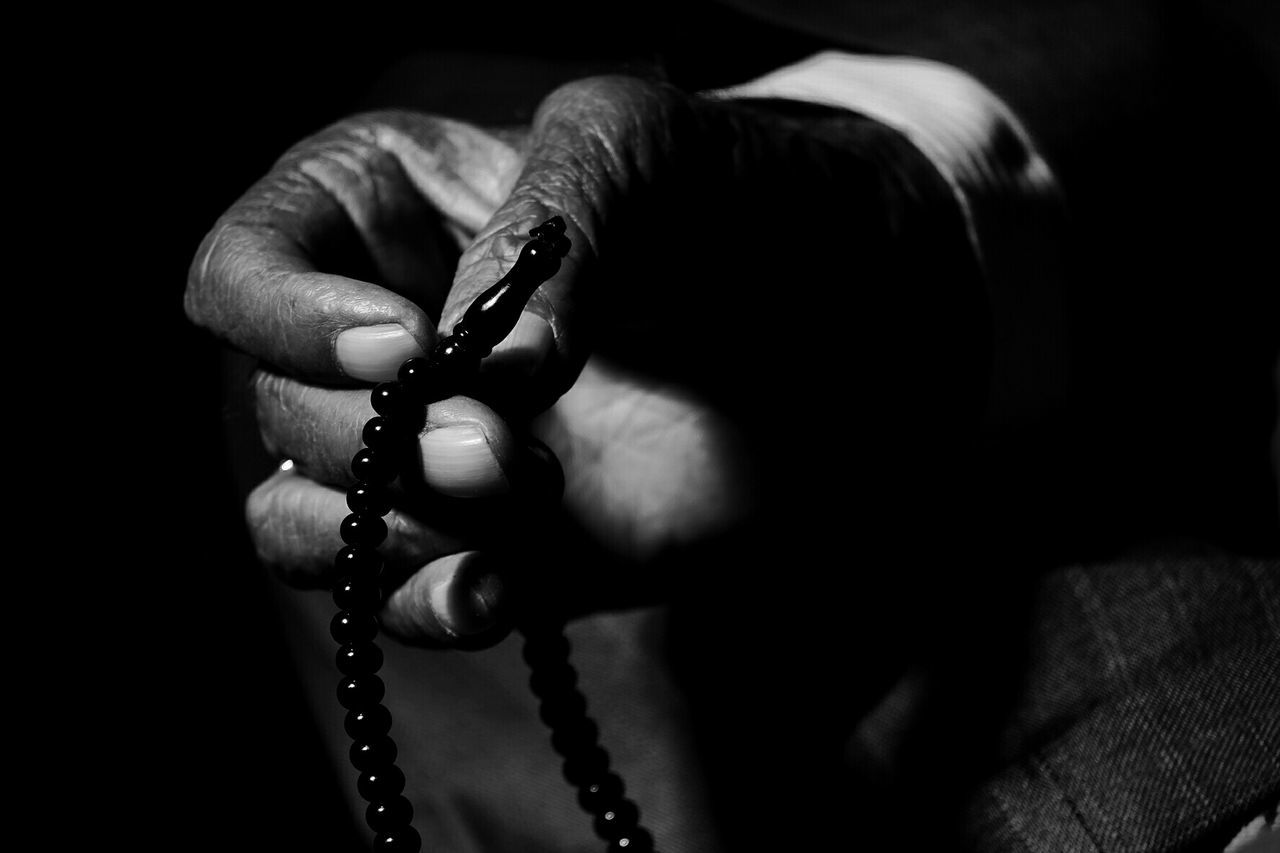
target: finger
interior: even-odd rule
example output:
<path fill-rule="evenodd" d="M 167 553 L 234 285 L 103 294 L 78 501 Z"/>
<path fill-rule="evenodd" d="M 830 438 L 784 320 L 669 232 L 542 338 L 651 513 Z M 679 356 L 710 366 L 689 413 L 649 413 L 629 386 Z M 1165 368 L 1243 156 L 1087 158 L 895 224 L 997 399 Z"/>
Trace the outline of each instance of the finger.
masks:
<path fill-rule="evenodd" d="M 492 386 L 501 390 L 501 375 L 519 375 L 523 381 L 512 384 L 547 404 L 571 385 L 587 355 L 589 343 L 579 322 L 607 224 L 619 214 L 629 192 L 635 190 L 659 156 L 664 142 L 654 136 L 653 127 L 662 125 L 661 114 L 670 105 L 649 85 L 623 79 L 597 78 L 564 86 L 546 99 L 538 111 L 529 141 L 529 154 L 511 195 L 462 258 L 443 310 L 440 331 L 450 331 L 473 300 L 512 267 L 531 229 L 556 214 L 564 218 L 570 247 L 558 270 L 534 295 L 514 331 L 485 359 L 484 368 Z"/>
<path fill-rule="evenodd" d="M 456 498 L 494 498 L 517 493 L 533 498 L 555 491 L 559 468 L 552 458 L 534 451 L 490 408 L 468 397 L 452 397 L 428 405 L 423 426 L 405 462 L 411 468 L 401 476 L 400 488 L 418 493 L 422 486 L 432 494 Z M 350 469 L 353 456 L 365 445 L 364 426 L 375 414 L 366 391 L 327 388 L 308 384 L 262 369 L 253 379 L 258 423 L 266 447 L 275 455 L 295 460 L 304 474 L 321 482 L 344 487 L 356 481 Z"/>
<path fill-rule="evenodd" d="M 404 358 L 426 351 L 434 341 L 434 321 L 456 262 L 456 251 L 442 224 L 472 230 L 491 215 L 519 159 L 511 147 L 473 127 L 421 116 L 388 112 L 345 122 L 297 146 L 223 216 L 202 243 L 190 271 L 185 304 L 190 318 L 248 352 L 301 376 L 328 381 L 390 379 Z"/>
<path fill-rule="evenodd" d="M 333 559 L 344 544 L 339 533 L 342 521 L 351 511 L 342 492 L 313 482 L 295 469 L 277 472 L 253 490 L 246 503 L 246 520 L 259 560 L 289 585 L 302 588 L 323 588 L 331 586 L 337 578 Z M 400 509 L 392 509 L 384 518 L 388 530 L 386 539 L 378 549 L 386 562 L 386 576 L 393 582 L 407 576 L 423 564 L 463 549 L 462 539 L 427 524 Z"/>
<path fill-rule="evenodd" d="M 506 634 L 512 624 L 511 587 L 496 561 L 482 552 L 468 551 L 448 555 L 430 562 L 388 596 L 379 616 L 383 629 L 405 642 L 431 645 L 441 643 L 476 648 L 496 642 Z"/>

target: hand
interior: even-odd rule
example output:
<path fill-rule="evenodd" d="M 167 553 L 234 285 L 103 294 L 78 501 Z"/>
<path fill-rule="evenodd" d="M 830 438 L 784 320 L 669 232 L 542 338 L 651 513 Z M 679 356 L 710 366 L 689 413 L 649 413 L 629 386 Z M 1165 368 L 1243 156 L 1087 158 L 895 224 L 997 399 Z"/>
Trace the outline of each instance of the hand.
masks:
<path fill-rule="evenodd" d="M 513 335 L 487 360 L 472 399 L 456 398 L 431 406 L 422 438 L 422 479 L 435 496 L 408 487 L 389 518 L 388 561 L 409 579 L 388 601 L 383 624 L 406 638 L 443 639 L 486 628 L 507 594 L 474 547 L 514 560 L 523 546 L 548 555 L 546 565 L 526 570 L 526 595 L 575 611 L 665 594 L 673 580 L 705 584 L 732 567 L 709 571 L 705 563 L 720 547 L 739 548 L 745 530 L 765 563 L 817 560 L 831 542 L 813 531 L 844 529 L 844 509 L 828 492 L 874 476 L 877 466 L 852 455 L 828 403 L 833 394 L 883 407 L 865 434 L 889 438 L 914 412 L 894 395 L 904 370 L 933 380 L 911 398 L 952 379 L 899 336 L 902 293 L 883 284 L 919 274 L 910 251 L 922 242 L 942 258 L 969 259 L 957 223 L 919 200 L 947 194 L 936 175 L 894 162 L 878 127 L 830 114 L 796 116 L 705 101 L 634 79 L 602 78 L 564 86 L 545 101 L 528 136 L 511 135 L 514 146 L 475 128 L 425 116 L 381 115 L 350 121 L 296 148 L 214 228 L 194 263 L 187 305 L 192 318 L 275 365 L 254 382 L 267 445 L 298 461 L 298 470 L 273 476 L 250 500 L 249 517 L 261 555 L 297 583 L 324 582 L 345 509 L 340 492 L 368 410 L 367 394 L 318 385 L 387 378 L 403 358 L 429 347 L 434 337 L 425 313 L 440 307 L 439 330 L 449 331 L 471 300 L 509 269 L 530 227 L 557 213 L 566 217 L 572 248 L 560 272 L 539 291 Z M 551 405 L 531 426 L 565 466 L 564 515 L 518 526 L 550 478 L 545 454 L 511 428 Z M 466 247 L 447 293 L 453 261 L 444 233 Z M 896 370 L 860 369 L 889 352 Z M 703 564 L 697 576 L 685 570 L 693 554 Z M 421 234 L 439 237 L 424 250 Z"/>

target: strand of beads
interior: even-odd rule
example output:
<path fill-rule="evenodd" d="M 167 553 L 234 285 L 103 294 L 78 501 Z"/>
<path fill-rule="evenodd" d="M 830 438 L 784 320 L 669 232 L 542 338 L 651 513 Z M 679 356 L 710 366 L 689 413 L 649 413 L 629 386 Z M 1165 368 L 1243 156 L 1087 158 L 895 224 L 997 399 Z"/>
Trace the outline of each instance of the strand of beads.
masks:
<path fill-rule="evenodd" d="M 403 793 L 406 778 L 395 764 L 398 749 L 390 736 L 391 714 L 381 702 L 386 688 L 378 675 L 384 655 L 374 642 L 378 628 L 376 613 L 383 599 L 380 581 L 385 566 L 376 549 L 388 535 L 384 517 L 391 509 L 389 485 L 412 459 L 413 444 L 422 426 L 427 403 L 455 394 L 460 382 L 511 331 L 531 294 L 556 271 L 569 246 L 563 221 L 556 216 L 531 231 L 531 239 L 510 272 L 473 302 L 451 335 L 438 343 L 427 358 L 411 358 L 400 367 L 396 381 L 377 384 L 370 395 L 376 415 L 362 428 L 363 447 L 352 460 L 351 469 L 357 481 L 347 492 L 349 514 L 340 526 L 344 545 L 335 559 L 339 581 L 332 594 L 340 610 L 331 623 L 331 635 L 341 644 L 336 663 L 344 678 L 339 682 L 338 699 L 348 712 L 344 727 L 353 740 L 349 759 L 361 773 L 357 790 L 368 803 L 366 821 L 375 834 L 375 849 L 389 853 L 418 853 L 422 840 L 412 825 L 413 807 Z M 577 787 L 580 805 L 594 817 L 593 826 L 612 853 L 652 853 L 653 837 L 638 825 L 638 808 L 623 796 L 623 781 L 609 770 L 608 754 L 597 744 L 598 727 L 586 715 L 586 701 L 576 687 L 576 674 L 568 661 L 569 643 L 560 629 L 526 629 L 525 657 L 531 667 L 531 687 L 541 701 L 540 716 L 552 729 L 552 745 L 564 759 L 564 776 Z"/>
<path fill-rule="evenodd" d="M 395 763 L 397 748 L 389 733 L 393 718 L 382 703 L 386 688 L 378 675 L 384 655 L 374 641 L 378 631 L 377 612 L 383 598 L 380 580 L 385 566 L 377 550 L 388 534 L 384 517 L 392 508 L 388 486 L 411 461 L 414 442 L 423 422 L 426 404 L 453 394 L 460 383 L 514 326 L 526 302 L 538 286 L 556 271 L 569 246 L 563 221 L 557 216 L 534 229 L 516 264 L 506 276 L 475 300 L 451 334 L 434 347 L 428 358 L 410 358 L 399 369 L 396 381 L 380 383 L 371 392 L 371 405 L 377 414 L 362 429 L 363 448 L 354 456 L 350 468 L 357 482 L 346 493 L 351 514 L 343 520 L 340 533 L 345 545 L 334 558 L 339 580 L 332 593 L 339 611 L 331 622 L 331 635 L 340 645 L 335 662 L 343 677 L 336 693 L 347 713 L 344 725 L 353 742 L 348 756 L 359 772 L 358 791 L 367 802 L 366 821 L 375 834 L 375 849 L 392 853 L 418 853 L 422 838 L 412 826 L 413 806 L 403 795 L 405 777 Z"/>
<path fill-rule="evenodd" d="M 563 759 L 562 772 L 568 782 L 577 788 L 579 805 L 593 817 L 593 827 L 597 835 L 608 843 L 608 853 L 653 853 L 653 839 L 650 833 L 639 826 L 639 812 L 635 803 L 625 797 L 623 780 L 610 770 L 608 753 L 598 743 L 598 726 L 586 715 L 586 699 L 576 687 L 577 675 L 568 659 L 571 645 L 560 627 L 526 626 L 523 631 L 525 636 L 524 657 L 531 668 L 530 687 L 540 701 L 540 718 L 552 730 L 551 745 Z"/>
<path fill-rule="evenodd" d="M 398 748 L 388 734 L 392 719 L 382 701 L 385 685 L 376 674 L 383 662 L 383 653 L 373 641 L 379 629 L 375 613 L 383 600 L 379 583 L 384 563 L 376 550 L 388 533 L 383 517 L 391 509 L 387 484 L 396 477 L 398 451 L 414 432 L 402 414 L 397 423 L 396 403 L 403 394 L 398 384 L 384 383 L 373 389 L 373 406 L 380 413 L 366 423 L 362 435 L 366 446 L 352 459 L 351 469 L 358 482 L 347 491 L 347 503 L 352 513 L 342 522 L 341 535 L 346 545 L 338 552 L 335 562 L 341 579 L 333 589 L 334 603 L 341 609 L 331 622 L 331 634 L 341 645 L 336 657 L 338 670 L 345 676 L 338 685 L 338 700 L 347 710 L 345 729 L 353 740 L 349 755 L 352 763 L 360 772 L 358 791 L 367 802 L 366 823 L 375 832 L 375 850 L 417 852 L 421 847 L 421 838 L 411 824 L 413 809 L 402 793 L 406 779 L 395 763 Z"/>

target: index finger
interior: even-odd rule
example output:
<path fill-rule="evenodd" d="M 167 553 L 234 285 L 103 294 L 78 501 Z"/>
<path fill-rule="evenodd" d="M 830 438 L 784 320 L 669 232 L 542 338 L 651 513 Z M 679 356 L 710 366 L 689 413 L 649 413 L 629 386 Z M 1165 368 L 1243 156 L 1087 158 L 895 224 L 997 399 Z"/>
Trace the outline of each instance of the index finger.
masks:
<path fill-rule="evenodd" d="M 442 332 L 452 328 L 476 297 L 510 270 L 534 227 L 556 215 L 563 218 L 570 247 L 558 271 L 534 293 L 516 328 L 483 363 L 492 396 L 519 395 L 539 408 L 550 404 L 573 383 L 591 348 L 581 316 L 607 224 L 628 204 L 628 196 L 650 180 L 654 164 L 664 156 L 667 102 L 663 93 L 638 80 L 602 77 L 566 84 L 547 97 L 540 107 L 528 143 L 524 168 L 507 199 L 461 259 L 438 326 Z M 507 377 L 522 380 L 508 387 Z"/>
<path fill-rule="evenodd" d="M 515 153 L 506 144 L 479 129 L 433 117 L 408 114 L 377 114 L 342 123 L 294 148 L 219 220 L 200 246 L 189 273 L 185 307 L 191 319 L 240 348 L 296 376 L 323 381 L 375 381 L 392 378 L 403 360 L 426 351 L 435 341 L 434 324 L 426 313 L 440 307 L 456 260 L 457 246 L 445 229 L 477 229 L 496 207 L 500 189 L 493 185 Z"/>

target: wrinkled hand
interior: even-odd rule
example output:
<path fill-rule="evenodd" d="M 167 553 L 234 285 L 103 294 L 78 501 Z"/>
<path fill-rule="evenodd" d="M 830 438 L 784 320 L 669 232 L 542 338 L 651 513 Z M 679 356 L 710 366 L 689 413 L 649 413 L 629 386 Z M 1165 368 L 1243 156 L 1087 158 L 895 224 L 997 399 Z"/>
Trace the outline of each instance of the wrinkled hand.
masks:
<path fill-rule="evenodd" d="M 597 78 L 564 86 L 544 100 L 529 131 L 499 134 L 433 116 L 386 112 L 352 118 L 298 145 L 216 223 L 193 261 L 185 305 L 191 318 L 264 362 L 254 381 L 260 427 L 268 449 L 297 463 L 259 486 L 248 500 L 248 520 L 259 555 L 294 585 L 331 584 L 332 564 L 361 426 L 373 414 L 364 385 L 393 377 L 399 364 L 450 331 L 472 299 L 508 271 L 532 227 L 555 214 L 565 218 L 572 247 L 558 273 L 537 292 L 515 330 L 485 362 L 470 394 L 430 405 L 420 440 L 420 469 L 397 486 L 384 553 L 399 585 L 381 613 L 385 628 L 405 639 L 448 642 L 490 631 L 504 620 L 518 575 L 522 600 L 572 613 L 665 595 L 696 558 L 703 572 L 733 574 L 714 563 L 719 545 L 744 541 L 764 563 L 819 560 L 826 543 L 812 531 L 848 524 L 822 487 L 846 488 L 860 473 L 829 401 L 873 398 L 875 378 L 849 368 L 893 345 L 878 333 L 874 291 L 852 287 L 851 264 L 870 282 L 884 280 L 903 213 L 887 201 L 895 173 L 849 151 L 845 118 L 791 117 L 691 97 L 665 86 L 624 78 Z M 559 475 L 548 446 L 564 470 L 563 513 L 548 513 Z"/>

